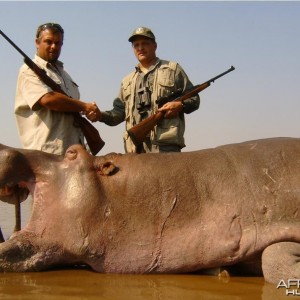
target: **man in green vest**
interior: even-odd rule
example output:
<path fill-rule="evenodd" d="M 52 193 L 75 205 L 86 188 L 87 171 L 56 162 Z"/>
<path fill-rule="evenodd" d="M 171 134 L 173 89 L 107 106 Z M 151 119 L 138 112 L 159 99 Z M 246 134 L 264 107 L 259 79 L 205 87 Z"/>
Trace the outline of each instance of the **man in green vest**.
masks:
<path fill-rule="evenodd" d="M 131 42 L 135 56 L 139 62 L 134 71 L 125 77 L 122 81 L 118 97 L 113 101 L 113 110 L 101 112 L 99 121 L 111 126 L 117 125 L 124 121 L 126 122 L 126 130 L 129 129 L 157 111 L 158 107 L 155 101 L 160 97 L 166 96 L 181 89 L 183 93 L 187 90 L 193 87 L 193 85 L 184 71 L 178 63 L 172 61 L 162 60 L 156 56 L 157 43 L 153 33 L 149 28 L 143 27 L 138 27 L 129 38 L 129 42 Z M 184 114 L 188 114 L 198 109 L 200 104 L 200 97 L 197 95 L 186 100 L 182 103 L 178 102 L 168 102 L 158 109 L 164 113 L 164 119 L 156 125 L 141 145 L 135 146 L 126 131 L 123 136 L 126 153 L 161 152 L 180 152 L 185 145 L 184 138 L 185 125 Z"/>

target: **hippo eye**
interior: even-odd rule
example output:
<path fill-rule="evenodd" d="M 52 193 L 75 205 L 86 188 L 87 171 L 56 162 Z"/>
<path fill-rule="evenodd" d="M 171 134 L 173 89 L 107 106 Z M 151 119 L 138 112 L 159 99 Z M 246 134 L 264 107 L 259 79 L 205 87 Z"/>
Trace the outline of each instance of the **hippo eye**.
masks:
<path fill-rule="evenodd" d="M 77 155 L 77 151 L 71 148 L 67 150 L 65 155 L 67 159 L 72 160 L 76 159 Z"/>

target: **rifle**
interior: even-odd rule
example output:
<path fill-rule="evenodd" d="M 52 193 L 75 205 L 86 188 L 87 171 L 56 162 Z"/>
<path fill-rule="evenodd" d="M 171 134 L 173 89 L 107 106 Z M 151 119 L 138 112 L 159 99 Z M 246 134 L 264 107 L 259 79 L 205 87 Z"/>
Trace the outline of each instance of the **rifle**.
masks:
<path fill-rule="evenodd" d="M 164 112 L 157 112 L 142 121 L 131 128 L 127 130 L 127 132 L 134 144 L 137 146 L 142 143 L 150 132 L 158 123 L 164 116 Z M 194 96 L 208 87 L 209 87 L 212 82 L 230 72 L 236 69 L 232 65 L 231 68 L 224 72 L 201 84 L 195 86 L 182 95 L 182 91 L 180 89 L 176 91 L 165 97 L 161 97 L 156 100 L 158 107 L 162 106 L 166 103 L 172 101 L 177 101 L 182 103 L 185 100 Z"/>
<path fill-rule="evenodd" d="M 86 139 L 88 145 L 92 154 L 95 155 L 102 149 L 105 144 L 106 143 L 102 140 L 98 131 L 88 120 L 82 117 L 80 113 L 75 112 L 71 114 L 73 114 L 74 118 L 74 124 L 78 125 L 81 129 Z M 34 71 L 41 81 L 43 82 L 53 90 L 69 97 L 54 80 L 47 75 L 46 71 L 38 66 L 13 42 L 0 30 L 0 34 L 24 57 L 24 63 L 33 71 Z"/>

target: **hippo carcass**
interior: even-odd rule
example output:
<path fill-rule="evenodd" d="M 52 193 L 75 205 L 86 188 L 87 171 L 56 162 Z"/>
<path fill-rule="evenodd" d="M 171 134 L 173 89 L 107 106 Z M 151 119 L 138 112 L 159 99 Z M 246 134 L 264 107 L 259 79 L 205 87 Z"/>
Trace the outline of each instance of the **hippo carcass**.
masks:
<path fill-rule="evenodd" d="M 28 189 L 33 199 L 32 214 L 28 224 L 0 245 L 0 271 L 38 271 L 65 265 L 87 265 L 97 272 L 110 273 L 184 273 L 223 266 L 242 265 L 247 272 L 247 266 L 254 265 L 254 273 L 259 275 L 262 270 L 266 280 L 276 284 L 280 279 L 300 277 L 299 257 L 300 251 L 300 138 L 273 138 L 222 146 L 212 149 L 183 153 L 147 154 L 110 154 L 98 157 L 92 156 L 79 145 L 71 146 L 63 157 L 37 151 L 16 149 L 0 145 L 0 178 L 1 200 L 9 202 L 21 190 Z"/>

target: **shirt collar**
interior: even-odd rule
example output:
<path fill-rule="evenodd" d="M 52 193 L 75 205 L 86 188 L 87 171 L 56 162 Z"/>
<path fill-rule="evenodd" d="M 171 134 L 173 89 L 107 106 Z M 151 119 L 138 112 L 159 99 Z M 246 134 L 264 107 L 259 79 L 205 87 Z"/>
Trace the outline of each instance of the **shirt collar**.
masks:
<path fill-rule="evenodd" d="M 149 67 L 148 71 L 150 71 L 156 68 L 161 62 L 161 60 L 157 57 L 155 62 Z M 141 70 L 141 69 L 139 64 L 135 66 L 136 72 L 140 72 Z"/>
<path fill-rule="evenodd" d="M 41 66 L 45 68 L 50 67 L 51 67 L 51 64 L 40 57 L 36 54 L 35 55 L 35 61 Z M 58 60 L 57 60 L 55 64 L 60 67 L 63 68 L 63 62 Z"/>

